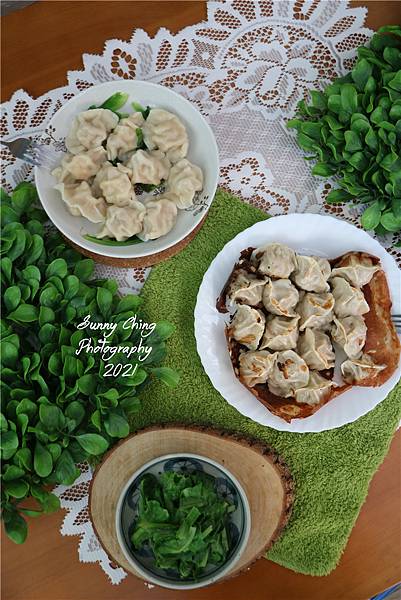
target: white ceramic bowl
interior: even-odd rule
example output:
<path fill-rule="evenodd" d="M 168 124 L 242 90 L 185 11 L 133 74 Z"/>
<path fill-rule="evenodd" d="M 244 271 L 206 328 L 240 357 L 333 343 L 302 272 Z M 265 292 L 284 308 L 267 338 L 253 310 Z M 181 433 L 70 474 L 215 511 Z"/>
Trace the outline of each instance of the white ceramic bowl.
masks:
<path fill-rule="evenodd" d="M 90 223 L 86 218 L 71 216 L 58 191 L 53 188 L 57 182 L 50 172 L 42 168 L 35 168 L 35 180 L 39 196 L 43 206 L 54 225 L 69 239 L 85 249 L 101 255 L 117 258 L 133 258 L 145 256 L 163 251 L 176 244 L 186 237 L 200 222 L 208 211 L 216 190 L 219 172 L 219 162 L 217 145 L 212 131 L 202 115 L 189 101 L 167 88 L 153 83 L 134 80 L 130 81 L 116 80 L 89 88 L 68 101 L 53 117 L 47 127 L 44 137 L 48 143 L 56 149 L 63 147 L 64 140 L 71 126 L 74 117 L 94 104 L 99 105 L 116 92 L 125 92 L 130 95 L 127 104 L 120 112 L 132 112 L 131 102 L 135 101 L 144 106 L 163 108 L 176 114 L 184 124 L 187 130 L 189 139 L 189 149 L 187 158 L 202 169 L 204 177 L 204 188 L 196 197 L 195 206 L 179 211 L 176 225 L 168 234 L 158 239 L 127 246 L 108 246 L 92 242 L 84 238 L 85 234 L 96 235 L 101 225 Z"/>
<path fill-rule="evenodd" d="M 127 560 L 133 567 L 138 574 L 148 581 L 166 588 L 186 590 L 198 588 L 213 584 L 227 575 L 233 568 L 240 558 L 248 542 L 251 526 L 251 518 L 249 504 L 245 493 L 241 485 L 234 475 L 222 465 L 207 457 L 189 453 L 179 453 L 160 456 L 146 463 L 129 478 L 122 490 L 117 503 L 115 524 L 117 536 L 120 546 Z M 146 473 L 150 473 L 156 476 L 165 471 L 188 472 L 200 470 L 210 475 L 216 479 L 216 488 L 219 494 L 223 491 L 231 497 L 231 502 L 235 504 L 236 510 L 231 514 L 230 523 L 232 530 L 233 546 L 230 551 L 226 562 L 217 567 L 207 567 L 204 574 L 197 579 L 181 580 L 171 573 L 155 566 L 151 551 L 134 550 L 130 542 L 130 534 L 137 512 L 137 506 L 139 498 L 139 484 L 142 476 Z"/>

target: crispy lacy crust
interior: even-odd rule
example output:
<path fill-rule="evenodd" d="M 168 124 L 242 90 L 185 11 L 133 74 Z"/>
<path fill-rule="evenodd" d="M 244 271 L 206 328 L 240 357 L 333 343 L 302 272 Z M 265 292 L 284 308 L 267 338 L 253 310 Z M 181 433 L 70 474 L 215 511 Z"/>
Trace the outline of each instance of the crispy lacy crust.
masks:
<path fill-rule="evenodd" d="M 367 377 L 355 384 L 361 386 L 378 386 L 383 384 L 393 373 L 397 367 L 400 357 L 400 345 L 398 337 L 391 319 L 391 301 L 385 273 L 381 270 L 375 273 L 369 283 L 363 287 L 363 292 L 371 310 L 364 317 L 367 328 L 367 335 L 364 353 L 368 354 L 376 364 L 381 365 L 385 364 L 386 368 L 377 372 L 375 376 Z M 294 398 L 285 398 L 274 395 L 268 389 L 266 385 L 259 384 L 250 388 L 241 378 L 239 372 L 239 356 L 242 346 L 230 336 L 230 326 L 226 330 L 227 343 L 235 375 L 247 389 L 275 415 L 289 422 L 295 418 L 305 418 L 313 414 L 333 398 L 351 388 L 352 384 L 347 384 L 331 389 L 319 402 L 313 405 L 297 403 Z M 227 312 L 225 299 L 228 287 L 238 269 L 250 267 L 249 258 L 253 249 L 248 248 L 242 252 L 240 260 L 235 266 L 216 303 L 217 309 L 221 312 Z M 361 252 L 351 252 L 330 261 L 332 267 L 346 266 L 350 261 L 351 256 L 356 256 L 361 259 L 368 258 L 375 264 L 381 263 L 377 257 Z M 320 373 L 328 379 L 332 379 L 333 370 Z"/>

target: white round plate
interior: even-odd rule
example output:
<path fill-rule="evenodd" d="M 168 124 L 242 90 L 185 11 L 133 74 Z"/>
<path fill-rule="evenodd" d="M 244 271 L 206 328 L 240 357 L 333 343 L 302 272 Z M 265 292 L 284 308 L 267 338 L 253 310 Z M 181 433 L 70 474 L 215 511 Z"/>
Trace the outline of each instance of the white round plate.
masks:
<path fill-rule="evenodd" d="M 401 365 L 386 383 L 377 388 L 355 387 L 331 400 L 314 414 L 304 419 L 295 419 L 288 423 L 273 414 L 241 384 L 234 374 L 226 343 L 224 331 L 228 316 L 217 312 L 216 301 L 242 250 L 251 247 L 258 247 L 270 242 L 280 242 L 303 254 L 334 258 L 350 251 L 364 251 L 379 257 L 387 278 L 393 303 L 392 313 L 401 315 L 401 274 L 394 260 L 379 243 L 365 232 L 346 222 L 332 217 L 315 214 L 292 214 L 267 219 L 243 231 L 228 243 L 215 258 L 205 274 L 198 293 L 195 311 L 195 333 L 198 353 L 207 374 L 216 390 L 242 414 L 259 423 L 278 430 L 302 433 L 323 431 L 336 428 L 354 421 L 371 410 L 385 398 L 401 377 Z"/>
<path fill-rule="evenodd" d="M 135 80 L 117 80 L 91 87 L 69 100 L 53 117 L 47 127 L 44 136 L 46 142 L 57 150 L 63 142 L 70 128 L 74 117 L 94 104 L 99 105 L 116 92 L 125 92 L 129 94 L 127 105 L 121 108 L 121 112 L 134 112 L 130 103 L 134 101 L 144 106 L 163 108 L 177 115 L 185 125 L 189 139 L 189 149 L 187 158 L 202 169 L 204 177 L 203 190 L 196 196 L 195 205 L 187 209 L 178 211 L 177 223 L 169 233 L 158 239 L 127 246 L 107 246 L 92 242 L 84 238 L 85 234 L 95 235 L 101 228 L 101 224 L 94 224 L 82 217 L 71 216 L 58 191 L 53 188 L 57 182 L 50 172 L 42 168 L 35 167 L 35 181 L 41 202 L 50 219 L 65 236 L 83 248 L 98 254 L 118 258 L 133 258 L 145 256 L 163 251 L 176 244 L 186 237 L 201 221 L 207 212 L 215 194 L 219 173 L 219 162 L 217 145 L 212 131 L 202 115 L 190 102 L 168 88 L 157 84 Z"/>

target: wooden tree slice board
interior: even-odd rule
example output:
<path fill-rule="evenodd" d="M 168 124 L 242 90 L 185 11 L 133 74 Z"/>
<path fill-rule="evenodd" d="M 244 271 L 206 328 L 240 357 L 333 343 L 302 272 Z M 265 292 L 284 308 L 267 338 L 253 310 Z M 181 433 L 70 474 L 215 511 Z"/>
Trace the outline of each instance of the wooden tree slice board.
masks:
<path fill-rule="evenodd" d="M 188 245 L 194 238 L 205 221 L 206 215 L 201 222 L 183 239 L 179 242 L 163 251 L 145 256 L 133 258 L 118 258 L 101 255 L 86 249 L 73 242 L 65 236 L 63 236 L 69 245 L 82 254 L 94 260 L 99 263 L 122 268 L 143 268 L 152 266 L 170 258 L 176 255 Z"/>
<path fill-rule="evenodd" d="M 265 553 L 280 535 L 290 516 L 293 502 L 293 481 L 288 469 L 279 456 L 270 448 L 255 440 L 238 437 L 216 429 L 188 427 L 180 425 L 167 425 L 144 429 L 124 440 L 110 451 L 96 470 L 90 486 L 89 509 L 94 528 L 101 543 L 111 559 L 132 574 L 141 577 L 126 559 L 119 545 L 115 529 L 115 517 L 117 501 L 124 486 L 131 475 L 145 463 L 159 456 L 172 453 L 195 453 L 212 459 L 226 467 L 241 483 L 249 501 L 251 516 L 251 530 L 248 543 L 239 561 L 225 578 L 236 575 Z"/>

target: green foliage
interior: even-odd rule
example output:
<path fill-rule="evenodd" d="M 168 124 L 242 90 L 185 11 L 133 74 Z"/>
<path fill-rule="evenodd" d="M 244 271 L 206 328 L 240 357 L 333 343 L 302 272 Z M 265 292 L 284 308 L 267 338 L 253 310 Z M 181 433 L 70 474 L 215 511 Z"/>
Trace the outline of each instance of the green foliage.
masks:
<path fill-rule="evenodd" d="M 198 578 L 208 564 L 218 565 L 224 562 L 230 549 L 230 538 L 228 530 L 229 514 L 235 510 L 235 506 L 216 494 L 214 479 L 204 473 L 182 474 L 175 472 L 164 472 L 158 480 L 154 475 L 146 474 L 140 484 L 139 512 L 131 538 L 134 547 L 139 548 L 146 544 L 153 551 L 156 567 L 175 570 L 180 578 Z"/>
<path fill-rule="evenodd" d="M 94 263 L 68 247 L 58 233 L 44 232 L 45 213 L 37 207 L 37 195 L 33 184 L 21 183 L 9 197 L 4 191 L 1 196 L 1 253 L 2 315 L 0 335 L 2 376 L 0 425 L 1 433 L 2 483 L 1 504 L 6 533 L 17 543 L 22 543 L 28 533 L 24 517 L 56 511 L 60 501 L 44 487 L 56 484 L 71 485 L 81 472 L 75 464 L 101 455 L 118 440 L 129 434 L 129 415 L 140 410 L 139 391 L 150 376 L 157 377 L 170 385 L 176 381 L 177 374 L 159 367 L 166 353 L 165 341 L 174 331 L 173 325 L 164 321 L 158 323 L 154 331 L 145 341 L 153 350 L 144 362 L 135 351 L 130 357 L 118 350 L 109 363 L 138 366 L 135 374 L 130 376 L 105 377 L 105 364 L 100 353 L 76 352 L 82 339 L 90 337 L 94 346 L 103 338 L 102 330 L 76 329 L 88 314 L 92 323 L 117 323 L 116 331 L 107 337 L 111 346 L 135 347 L 141 338 L 138 330 L 122 328 L 125 321 L 139 314 L 141 299 L 135 295 L 118 296 L 116 281 L 93 279 Z M 37 509 L 26 509 L 22 501 L 32 495 L 38 503 Z"/>
<path fill-rule="evenodd" d="M 323 92 L 311 90 L 311 103 L 307 104 L 304 100 L 299 103 L 297 117 L 288 121 L 287 126 L 296 129 L 298 144 L 310 155 L 306 158 L 318 161 L 311 171 L 315 175 L 325 177 L 335 176 L 339 188 L 331 191 L 326 198 L 328 203 L 354 202 L 367 205 L 360 220 L 363 228 L 381 233 L 401 231 L 401 26 L 387 26 L 380 29 L 373 37 L 369 47 L 358 48 L 358 58 L 352 71 L 328 85 Z"/>

